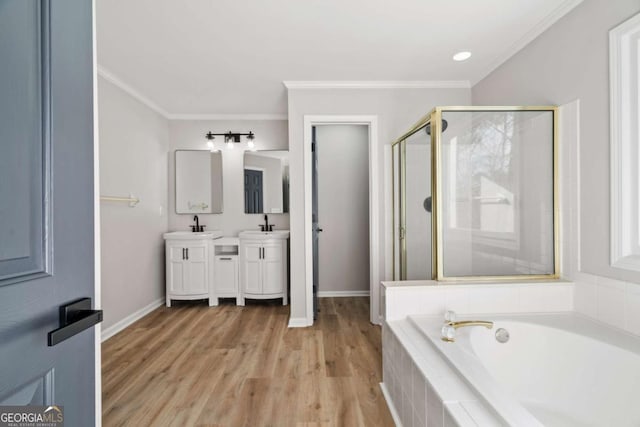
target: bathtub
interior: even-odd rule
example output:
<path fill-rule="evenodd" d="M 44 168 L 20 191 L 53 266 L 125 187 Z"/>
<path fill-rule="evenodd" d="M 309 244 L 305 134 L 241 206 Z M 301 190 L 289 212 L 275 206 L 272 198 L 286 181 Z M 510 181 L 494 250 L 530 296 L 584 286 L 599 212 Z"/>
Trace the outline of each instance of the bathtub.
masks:
<path fill-rule="evenodd" d="M 535 315 L 485 315 L 472 317 L 495 322 L 492 331 L 482 327 L 458 328 L 455 342 L 442 342 L 440 332 L 443 320 L 432 317 L 410 316 L 409 320 L 441 354 L 461 377 L 505 424 L 516 426 L 640 426 L 640 339 L 575 313 Z M 501 343 L 496 340 L 495 331 L 501 328 L 506 329 L 511 337 L 507 343 Z M 458 320 L 467 320 L 471 317 L 466 316 Z"/>

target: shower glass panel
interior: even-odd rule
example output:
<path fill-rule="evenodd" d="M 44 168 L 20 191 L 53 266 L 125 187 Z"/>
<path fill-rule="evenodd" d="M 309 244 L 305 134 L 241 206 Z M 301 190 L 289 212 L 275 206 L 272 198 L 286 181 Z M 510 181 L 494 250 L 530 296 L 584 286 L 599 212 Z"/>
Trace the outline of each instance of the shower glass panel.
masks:
<path fill-rule="evenodd" d="M 440 134 L 439 148 L 440 208 L 439 228 L 441 232 L 441 277 L 449 278 L 515 276 L 529 276 L 555 275 L 554 188 L 554 110 L 473 111 L 471 106 L 468 111 L 441 111 L 442 119 L 448 122 L 448 128 Z"/>
<path fill-rule="evenodd" d="M 403 280 L 431 279 L 432 275 L 432 228 L 431 169 L 431 136 L 422 128 L 405 139 L 404 144 L 404 163 L 402 183 L 404 187 L 403 219 L 404 255 L 403 265 L 404 269 Z"/>

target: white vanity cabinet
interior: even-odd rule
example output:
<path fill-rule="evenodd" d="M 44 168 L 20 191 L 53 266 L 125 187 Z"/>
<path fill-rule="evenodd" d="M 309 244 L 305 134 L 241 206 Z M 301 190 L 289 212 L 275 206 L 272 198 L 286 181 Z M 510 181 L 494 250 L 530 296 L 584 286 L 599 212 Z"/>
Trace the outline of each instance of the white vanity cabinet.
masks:
<path fill-rule="evenodd" d="M 209 305 L 216 305 L 217 301 L 210 285 L 212 277 L 213 253 L 213 239 L 217 237 L 216 232 L 193 233 L 185 232 L 165 233 L 166 275 L 166 306 L 170 308 L 172 300 L 184 300 L 209 299 Z"/>
<path fill-rule="evenodd" d="M 239 239 L 234 237 L 225 237 L 214 241 L 213 245 L 214 249 L 214 261 L 213 286 L 217 305 L 217 298 L 236 298 L 236 304 L 240 303 L 239 269 L 238 258 Z"/>
<path fill-rule="evenodd" d="M 169 295 L 184 296 L 202 296 L 202 298 L 209 297 L 204 295 L 208 295 L 208 278 L 209 274 L 208 251 L 208 242 L 180 241 L 172 241 L 167 243 L 166 247 L 167 261 L 167 292 Z"/>
<path fill-rule="evenodd" d="M 264 299 L 283 298 L 283 305 L 287 304 L 288 297 L 287 293 L 288 261 L 287 257 L 288 233 L 266 232 L 242 232 L 240 236 L 240 275 L 241 299 L 238 304 L 243 305 L 245 298 L 256 299 Z"/>

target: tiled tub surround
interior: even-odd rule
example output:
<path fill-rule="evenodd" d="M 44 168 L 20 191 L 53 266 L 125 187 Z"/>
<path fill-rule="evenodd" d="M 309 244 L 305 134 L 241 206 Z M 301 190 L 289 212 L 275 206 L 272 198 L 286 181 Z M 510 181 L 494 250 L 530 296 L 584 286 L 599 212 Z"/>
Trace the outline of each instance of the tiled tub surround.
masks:
<path fill-rule="evenodd" d="M 620 281 L 604 277 L 583 273 L 576 273 L 575 278 L 574 303 L 575 310 L 592 318 L 640 337 L 640 284 Z"/>
<path fill-rule="evenodd" d="M 383 353 L 383 381 L 382 388 L 389 407 L 398 427 L 425 426 L 495 426 L 502 425 L 497 416 L 488 408 L 486 404 L 446 361 L 435 347 L 428 343 L 425 336 L 407 319 L 383 323 L 382 331 Z"/>
<path fill-rule="evenodd" d="M 420 281 L 392 281 L 382 282 L 381 290 L 382 300 L 382 312 L 385 320 L 389 321 L 403 319 L 411 315 L 433 315 L 442 316 L 446 310 L 452 310 L 459 314 L 508 313 L 540 313 L 573 311 L 574 284 L 569 281 L 558 280 L 552 281 L 530 281 L 503 283 L 440 282 L 428 280 Z"/>
<path fill-rule="evenodd" d="M 468 314 L 554 312 L 568 312 L 573 310 L 573 282 L 563 281 L 504 283 L 497 284 L 424 281 L 383 282 L 381 288 L 383 321 L 383 386 L 389 405 L 396 414 L 396 423 L 405 426 L 481 426 L 504 425 L 503 420 L 487 407 L 484 398 L 476 393 L 408 318 L 413 315 L 430 315 L 442 323 L 445 310 L 452 310 L 461 316 Z"/>
<path fill-rule="evenodd" d="M 600 425 L 635 426 L 640 424 L 640 408 L 636 404 L 635 390 L 640 386 L 640 339 L 574 312 L 552 314 L 516 314 L 504 315 L 486 314 L 483 318 L 496 322 L 492 331 L 479 327 L 458 329 L 455 343 L 444 343 L 440 338 L 441 318 L 432 316 L 411 316 L 407 319 L 388 322 L 383 329 L 383 375 L 388 398 L 395 409 L 399 424 L 406 426 L 483 426 L 502 425 L 525 426 L 567 426 Z M 506 328 L 511 336 L 507 343 L 498 343 L 494 337 L 497 328 Z"/>

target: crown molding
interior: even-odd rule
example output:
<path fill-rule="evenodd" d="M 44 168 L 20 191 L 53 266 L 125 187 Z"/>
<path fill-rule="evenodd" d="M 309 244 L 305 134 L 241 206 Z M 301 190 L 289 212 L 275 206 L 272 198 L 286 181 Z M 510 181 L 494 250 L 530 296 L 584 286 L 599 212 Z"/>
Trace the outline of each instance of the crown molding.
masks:
<path fill-rule="evenodd" d="M 251 121 L 288 120 L 288 114 L 188 114 L 176 114 L 170 113 L 155 103 L 128 84 L 124 82 L 113 73 L 102 66 L 98 65 L 97 70 L 98 75 L 119 88 L 137 100 L 168 120 L 226 120 Z"/>
<path fill-rule="evenodd" d="M 283 81 L 283 85 L 288 89 L 439 89 L 462 88 L 471 88 L 470 82 L 465 80 L 440 81 L 435 80 L 433 81 Z"/>
<path fill-rule="evenodd" d="M 471 80 L 471 86 L 474 86 L 485 78 L 512 57 L 543 33 L 564 16 L 584 1 L 582 0 L 565 0 L 554 10 L 523 36 L 514 43 L 501 55 L 495 60 L 476 78 Z"/>
<path fill-rule="evenodd" d="M 167 111 L 143 95 L 131 86 L 124 82 L 102 66 L 98 64 L 97 69 L 97 74 L 106 80 L 119 88 L 125 92 L 157 113 L 168 119 L 170 115 Z"/>
<path fill-rule="evenodd" d="M 225 120 L 232 121 L 230 120 L 245 121 L 283 121 L 288 120 L 288 114 L 169 114 L 167 118 L 171 120 L 199 120 L 203 121 L 212 120 Z"/>

